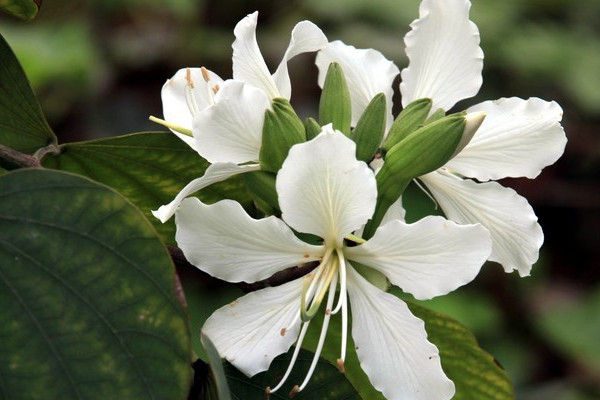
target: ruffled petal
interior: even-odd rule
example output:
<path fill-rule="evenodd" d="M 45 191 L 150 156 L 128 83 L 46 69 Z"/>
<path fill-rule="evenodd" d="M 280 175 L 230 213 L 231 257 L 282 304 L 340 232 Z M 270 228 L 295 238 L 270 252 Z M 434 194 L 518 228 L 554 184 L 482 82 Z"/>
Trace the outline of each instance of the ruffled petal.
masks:
<path fill-rule="evenodd" d="M 251 218 L 237 201 L 223 200 L 211 205 L 202 204 L 198 198 L 188 198 L 183 201 L 175 215 L 177 229 L 175 239 L 188 261 L 210 275 L 231 282 L 253 282 L 264 279 L 283 269 L 320 258 L 324 252 L 323 247 L 310 245 L 298 239 L 284 222 L 273 216 L 258 220 Z"/>
<path fill-rule="evenodd" d="M 242 163 L 250 161 L 258 161 L 262 138 L 265 110 L 270 107 L 270 101 L 263 91 L 239 81 L 230 80 L 225 82 L 215 97 L 215 104 L 202 110 L 193 120 L 193 134 L 196 141 L 196 148 L 200 155 L 212 163 L 225 162 Z"/>
<path fill-rule="evenodd" d="M 326 37 L 320 28 L 310 21 L 300 21 L 294 28 L 291 35 L 291 39 L 287 49 L 281 62 L 277 69 L 273 75 L 274 80 L 280 96 L 290 100 L 291 94 L 291 85 L 288 70 L 288 61 L 297 55 L 308 52 L 318 51 L 326 47 L 328 42 Z"/>
<path fill-rule="evenodd" d="M 279 97 L 279 92 L 276 84 L 270 73 L 258 46 L 256 38 L 256 31 L 258 12 L 250 14 L 240 21 L 234 29 L 234 34 L 236 38 L 232 45 L 233 51 L 232 67 L 233 69 L 233 78 L 250 84 L 262 90 L 271 98 Z"/>
<path fill-rule="evenodd" d="M 412 315 L 405 303 L 396 297 L 373 286 L 349 267 L 347 288 L 352 310 L 352 334 L 361 366 L 375 388 L 383 393 L 387 399 L 433 400 L 451 399 L 455 391 L 453 382 L 449 380 L 442 369 L 438 349 L 428 341 L 423 321 Z"/>
<path fill-rule="evenodd" d="M 474 279 L 491 252 L 491 240 L 485 228 L 480 225 L 459 225 L 438 216 L 428 216 L 413 224 L 407 224 L 398 220 L 392 221 L 378 228 L 373 237 L 364 244 L 344 249 L 348 259 L 372 267 L 387 276 L 392 283 L 407 292 L 413 294 L 415 298 L 423 300 L 448 293 Z"/>
<path fill-rule="evenodd" d="M 460 100 L 474 96 L 482 85 L 483 52 L 479 46 L 479 32 L 475 24 L 469 20 L 470 0 L 451 0 L 445 1 L 423 0 L 419 10 L 420 17 L 411 24 L 412 29 L 405 37 L 406 53 L 410 64 L 401 72 L 402 82 L 400 86 L 403 107 L 420 98 L 429 98 L 433 100 L 432 113 L 440 108 L 448 110 Z"/>
<path fill-rule="evenodd" d="M 525 100 L 518 98 L 504 98 L 494 101 L 486 101 L 466 110 L 470 113 L 483 111 L 487 114 L 485 120 L 472 139 L 460 153 L 447 163 L 446 167 L 465 176 L 475 178 L 481 181 L 501 179 L 507 177 L 522 177 L 535 178 L 543 168 L 554 163 L 563 154 L 567 139 L 560 122 L 562 118 L 562 109 L 557 103 L 544 101 L 538 98 L 532 98 Z"/>
<path fill-rule="evenodd" d="M 207 83 L 200 68 L 182 68 L 174 76 L 166 81 L 162 88 L 161 95 L 164 119 L 169 122 L 191 130 L 192 128 L 193 110 L 191 110 L 186 97 L 186 93 L 189 83 L 187 77 L 188 73 L 193 85 L 191 89 L 191 93 L 199 111 L 207 107 L 212 104 L 212 88 L 216 85 L 221 85 L 223 81 L 219 76 L 210 70 L 205 70 L 209 78 Z M 193 148 L 195 148 L 195 142 L 192 137 L 173 131 L 176 135 Z"/>
<path fill-rule="evenodd" d="M 369 103 L 375 95 L 382 93 L 386 96 L 387 106 L 387 125 L 389 129 L 393 121 L 392 113 L 393 81 L 399 73 L 398 67 L 391 61 L 385 58 L 379 51 L 372 49 L 357 49 L 340 41 L 330 42 L 326 48 L 318 52 L 316 59 L 316 64 L 319 70 L 318 83 L 322 88 L 330 64 L 335 61 L 340 65 L 346 79 L 351 98 L 352 110 L 352 126 L 355 126 Z"/>
<path fill-rule="evenodd" d="M 320 135 L 311 141 L 293 146 L 277 176 L 276 185 L 282 217 L 290 226 L 298 231 L 317 235 L 333 246 L 341 243 L 344 236 L 361 227 L 373 214 L 376 202 L 376 181 L 373 173 L 365 163 L 356 159 L 354 142 L 338 131 L 334 131 L 331 125 L 326 125 Z"/>
<path fill-rule="evenodd" d="M 188 196 L 214 183 L 223 181 L 235 175 L 247 172 L 261 170 L 258 164 L 240 166 L 232 163 L 217 163 L 209 166 L 202 177 L 195 179 L 186 185 L 170 203 L 162 206 L 158 210 L 152 211 L 153 215 L 163 223 L 170 219 L 177 209 L 180 203 Z"/>
<path fill-rule="evenodd" d="M 517 269 L 520 276 L 528 276 L 539 255 L 539 250 L 543 242 L 543 233 L 533 210 L 525 198 L 519 195 L 512 189 L 504 187 L 495 182 L 477 183 L 473 181 L 445 175 L 438 172 L 433 172 L 420 178 L 427 186 L 449 219 L 463 224 L 480 223 L 490 232 L 492 239 L 492 251 L 489 260 L 501 263 L 507 273 Z"/>
<path fill-rule="evenodd" d="M 297 317 L 300 311 L 300 301 L 302 289 L 302 280 L 298 279 L 279 286 L 262 289 L 248 294 L 214 312 L 206 321 L 202 329 L 203 334 L 207 335 L 215 345 L 220 355 L 249 377 L 267 369 L 274 358 L 279 355 L 286 352 L 296 340 L 299 333 L 300 321 Z"/>

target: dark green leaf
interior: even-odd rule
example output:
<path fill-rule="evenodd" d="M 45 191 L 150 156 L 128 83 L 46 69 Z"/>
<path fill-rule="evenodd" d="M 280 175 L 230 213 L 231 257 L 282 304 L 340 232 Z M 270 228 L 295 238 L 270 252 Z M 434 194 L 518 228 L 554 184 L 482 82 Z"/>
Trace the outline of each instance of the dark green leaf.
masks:
<path fill-rule="evenodd" d="M 441 362 L 446 375 L 455 382 L 456 390 L 454 400 L 471 400 L 475 399 L 498 400 L 514 400 L 514 394 L 511 382 L 506 372 L 496 363 L 493 357 L 480 348 L 472 334 L 463 326 L 453 319 L 410 302 L 409 306 L 414 315 L 424 320 L 429 340 L 437 346 L 440 351 Z M 384 396 L 374 388 L 360 366 L 353 341 L 349 334 L 345 364 L 345 376 L 356 389 L 362 398 L 372 400 L 385 400 Z M 335 363 L 340 356 L 341 334 L 341 318 L 337 315 L 333 315 L 330 321 L 324 348 L 321 356 L 330 362 Z M 322 319 L 318 316 L 313 320 L 304 340 L 303 348 L 313 349 L 317 342 Z M 399 289 L 393 287 L 392 291 L 395 295 L 401 293 Z M 349 328 L 352 323 L 349 317 Z"/>
<path fill-rule="evenodd" d="M 69 171 L 90 177 L 115 189 L 127 197 L 139 207 L 153 224 L 165 242 L 172 243 L 174 239 L 174 224 L 172 220 L 164 224 L 152 216 L 151 210 L 155 210 L 161 205 L 169 203 L 184 186 L 192 180 L 202 175 L 209 164 L 193 150 L 173 134 L 164 132 L 144 132 L 118 137 L 61 145 L 61 154 L 46 157 L 42 162 L 44 167 Z M 248 204 L 251 200 L 245 192 L 244 184 L 241 178 L 237 177 L 211 186 L 199 192 L 199 196 L 205 203 L 212 203 L 226 197 Z"/>
<path fill-rule="evenodd" d="M 30 20 L 34 18 L 37 14 L 41 6 L 42 0 L 0 0 L 0 9 L 5 12 L 9 14 L 24 20 Z"/>
<path fill-rule="evenodd" d="M 288 100 L 280 98 L 275 98 L 272 103 L 272 110 L 265 111 L 265 118 L 262 136 L 262 142 L 259 155 L 259 160 L 262 170 L 272 172 L 277 172 L 280 168 L 288 153 L 290 148 L 295 144 L 305 142 L 306 138 L 305 129 L 303 124 L 291 106 Z"/>
<path fill-rule="evenodd" d="M 351 121 L 351 98 L 341 66 L 336 63 L 330 63 L 322 90 L 319 106 L 319 121 L 321 126 L 332 123 L 334 129 L 336 129 L 347 135 L 350 135 Z"/>
<path fill-rule="evenodd" d="M 431 99 L 424 98 L 411 102 L 407 107 L 402 110 L 392 125 L 385 141 L 382 147 L 383 152 L 386 153 L 396 144 L 421 127 L 424 123 L 431 108 L 432 103 Z"/>
<path fill-rule="evenodd" d="M 1 398 L 8 399 L 185 399 L 190 386 L 190 338 L 186 314 L 174 294 L 174 269 L 170 257 L 151 226 L 140 211 L 122 196 L 111 189 L 82 177 L 62 172 L 43 170 L 19 170 L 0 177 L 0 336 L 3 342 L 0 356 Z"/>
<path fill-rule="evenodd" d="M 0 143 L 13 149 L 24 153 L 31 154 L 43 147 L 56 143 L 56 137 L 46 121 L 39 104 L 19 63 L 11 49 L 4 39 L 0 36 Z"/>
<path fill-rule="evenodd" d="M 350 137 L 357 145 L 356 156 L 358 160 L 370 162 L 378 149 L 385 134 L 386 122 L 386 99 L 384 94 L 380 93 L 373 98 L 364 111 L 351 134 Z"/>
<path fill-rule="evenodd" d="M 429 340 L 438 347 L 443 368 L 449 378 L 455 383 L 456 393 L 452 400 L 468 400 L 475 399 L 498 400 L 514 400 L 515 398 L 513 386 L 507 373 L 495 360 L 492 356 L 480 348 L 473 334 L 456 320 L 413 303 L 408 302 L 409 307 L 413 314 L 424 321 Z"/>
<path fill-rule="evenodd" d="M 294 348 L 287 353 L 279 356 L 273 360 L 268 371 L 258 374 L 250 379 L 229 364 L 224 367 L 229 383 L 233 400 L 263 400 L 266 386 L 274 388 L 285 372 L 289 364 Z M 306 388 L 294 396 L 294 400 L 311 400 L 315 399 L 324 400 L 360 400 L 361 398 L 346 378 L 337 368 L 323 359 L 319 359 L 316 370 Z M 270 400 L 289 400 L 289 393 L 294 385 L 300 385 L 304 379 L 314 356 L 312 352 L 301 349 L 292 373 L 281 389 L 270 395 Z"/>

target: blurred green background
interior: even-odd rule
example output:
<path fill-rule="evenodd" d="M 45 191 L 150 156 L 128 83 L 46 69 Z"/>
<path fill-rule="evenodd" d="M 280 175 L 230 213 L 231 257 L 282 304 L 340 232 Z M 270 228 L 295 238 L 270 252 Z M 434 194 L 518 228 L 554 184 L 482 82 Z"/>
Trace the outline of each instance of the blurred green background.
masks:
<path fill-rule="evenodd" d="M 485 58 L 484 85 L 477 97 L 460 103 L 465 106 L 489 99 L 514 96 L 556 100 L 564 109 L 563 123 L 569 140 L 564 157 L 534 180 L 514 179 L 502 181 L 529 199 L 545 232 L 545 243 L 531 277 L 520 279 L 516 274 L 506 275 L 498 264 L 488 263 L 476 281 L 451 295 L 430 302 L 430 306 L 453 316 L 473 330 L 481 345 L 505 367 L 515 382 L 518 399 L 599 400 L 600 394 L 600 0 L 473 0 L 471 19 L 479 26 Z M 162 116 L 160 97 L 161 84 L 183 66 L 205 66 L 226 78 L 231 76 L 231 47 L 234 25 L 248 13 L 259 10 L 258 41 L 273 71 L 284 52 L 292 26 L 299 20 L 310 19 L 322 28 L 330 40 L 340 39 L 357 47 L 375 47 L 403 68 L 406 64 L 402 39 L 411 21 L 417 17 L 419 0 L 257 0 L 253 1 L 219 0 L 202 1 L 182 0 L 103 0 L 87 1 L 45 0 L 38 17 L 31 22 L 21 22 L 4 15 L 0 16 L 0 30 L 19 57 L 49 120 L 61 143 L 157 129 L 148 119 L 148 115 Z M 302 116 L 315 115 L 319 92 L 312 55 L 301 55 L 289 64 L 294 85 L 292 102 Z M 432 207 L 430 202 L 415 189 L 407 195 L 408 206 Z M 212 290 L 199 281 L 193 284 L 201 290 Z"/>

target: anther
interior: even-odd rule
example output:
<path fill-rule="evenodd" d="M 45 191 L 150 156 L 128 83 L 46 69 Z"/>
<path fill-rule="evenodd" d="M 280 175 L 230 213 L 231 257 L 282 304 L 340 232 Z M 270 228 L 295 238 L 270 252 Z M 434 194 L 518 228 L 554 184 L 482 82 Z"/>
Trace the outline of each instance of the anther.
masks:
<path fill-rule="evenodd" d="M 215 85 L 212 89 L 213 93 L 216 94 L 218 94 L 216 93 L 220 90 L 220 86 L 219 85 Z"/>
<path fill-rule="evenodd" d="M 345 373 L 345 368 L 344 361 L 340 358 L 338 359 L 337 360 L 337 365 L 338 369 L 341 373 Z"/>
<path fill-rule="evenodd" d="M 188 68 L 186 68 L 186 80 L 188 85 L 192 90 L 194 87 L 194 83 L 191 77 L 191 70 Z"/>
<path fill-rule="evenodd" d="M 204 82 L 209 82 L 210 80 L 210 76 L 207 69 L 205 67 L 201 67 L 201 71 L 203 78 L 206 81 Z"/>
<path fill-rule="evenodd" d="M 294 398 L 296 394 L 300 392 L 300 389 L 298 385 L 294 385 L 294 386 L 290 392 L 289 396 L 291 400 L 293 398 Z"/>
<path fill-rule="evenodd" d="M 265 389 L 264 394 L 264 398 L 265 400 L 269 400 L 270 398 L 271 389 L 268 385 Z"/>
<path fill-rule="evenodd" d="M 280 334 L 282 337 L 285 336 L 286 332 L 286 328 L 282 328 L 280 331 Z"/>
<path fill-rule="evenodd" d="M 325 312 L 326 315 L 330 315 L 331 313 L 331 309 L 326 309 Z"/>

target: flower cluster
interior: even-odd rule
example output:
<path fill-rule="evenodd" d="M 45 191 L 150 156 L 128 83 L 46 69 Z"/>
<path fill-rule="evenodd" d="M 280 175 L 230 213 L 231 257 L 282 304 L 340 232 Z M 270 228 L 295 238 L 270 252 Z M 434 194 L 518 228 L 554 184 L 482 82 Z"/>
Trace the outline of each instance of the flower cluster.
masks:
<path fill-rule="evenodd" d="M 237 23 L 233 45 L 233 78 L 224 80 L 204 67 L 180 69 L 163 87 L 164 120 L 154 119 L 169 128 L 211 164 L 204 175 L 187 184 L 174 200 L 153 213 L 163 222 L 175 215 L 177 243 L 190 263 L 215 277 L 231 282 L 263 280 L 288 267 L 305 265 L 306 275 L 281 285 L 252 292 L 213 313 L 202 328 L 223 357 L 249 377 L 268 368 L 274 358 L 296 345 L 288 371 L 267 393 L 279 390 L 290 374 L 311 321 L 322 314 L 323 322 L 314 359 L 304 380 L 294 387 L 293 393 L 303 390 L 311 377 L 324 344 L 331 315 L 340 314 L 342 325 L 338 366 L 343 372 L 349 329 L 362 367 L 375 388 L 391 399 L 450 399 L 455 388 L 442 369 L 437 348 L 428 341 L 423 322 L 412 315 L 405 303 L 387 291 L 374 276 L 385 278 L 419 300 L 446 294 L 473 280 L 486 260 L 495 261 L 525 277 L 537 258 L 544 235 L 527 200 L 492 180 L 521 176 L 533 178 L 562 154 L 566 141 L 560 122 L 562 109 L 555 103 L 536 99 L 508 98 L 481 103 L 458 113 L 445 115 L 458 101 L 475 95 L 480 88 L 483 57 L 477 27 L 469 19 L 469 0 L 423 0 L 419 13 L 404 41 L 409 64 L 401 73 L 402 112 L 394 119 L 392 112 L 393 81 L 401 71 L 377 50 L 355 48 L 338 41 L 329 42 L 319 27 L 307 21 L 299 22 L 292 31 L 290 43 L 275 73 L 269 72 L 256 41 L 257 12 Z M 289 102 L 292 90 L 286 62 L 298 54 L 317 51 L 318 82 L 323 90 L 318 118 L 301 123 Z M 190 194 L 238 174 L 261 177 L 266 187 L 249 188 L 265 205 L 263 219 L 253 219 L 236 201 L 224 200 L 208 206 Z M 430 216 L 411 224 L 406 223 L 400 197 L 409 182 L 420 181 L 448 217 Z"/>

